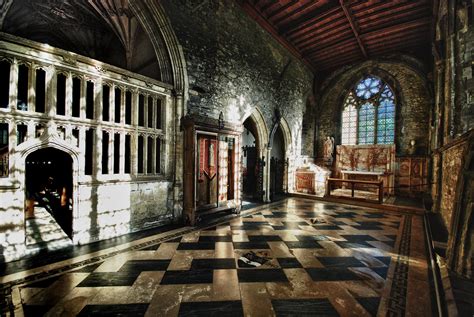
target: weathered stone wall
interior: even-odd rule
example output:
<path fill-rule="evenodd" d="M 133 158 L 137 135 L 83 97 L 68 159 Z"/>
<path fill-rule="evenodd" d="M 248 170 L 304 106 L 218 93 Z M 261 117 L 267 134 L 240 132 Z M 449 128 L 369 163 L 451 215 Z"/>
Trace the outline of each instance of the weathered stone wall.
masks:
<path fill-rule="evenodd" d="M 311 94 L 312 72 L 278 43 L 237 5 L 235 1 L 226 0 L 204 1 L 181 1 L 163 0 L 161 3 L 183 48 L 186 61 L 189 80 L 190 96 L 187 106 L 189 113 L 197 114 L 217 118 L 221 110 L 226 121 L 241 123 L 257 106 L 264 115 L 269 130 L 273 126 L 272 119 L 275 109 L 280 109 L 281 115 L 290 125 L 294 143 L 301 144 L 302 126 L 302 117 L 306 107 L 307 97 Z"/>
<path fill-rule="evenodd" d="M 341 142 L 341 116 L 343 103 L 350 89 L 365 75 L 371 74 L 379 77 L 390 85 L 395 93 L 397 106 L 396 111 L 396 128 L 395 133 L 397 155 L 407 155 L 410 140 L 415 139 L 417 146 L 417 154 L 422 155 L 427 154 L 429 142 L 429 120 L 431 104 L 432 103 L 427 82 L 418 66 L 414 66 L 404 61 L 397 62 L 394 56 L 389 60 L 370 60 L 355 66 L 341 69 L 327 78 L 321 88 L 321 98 L 317 101 L 319 112 L 317 116 L 316 157 L 323 157 L 323 144 L 326 136 L 334 136 L 337 144 Z"/>
<path fill-rule="evenodd" d="M 434 62 L 435 110 L 432 115 L 433 119 L 432 149 L 434 154 L 433 167 L 433 181 L 438 183 L 432 188 L 435 211 L 441 214 L 449 233 L 448 242 L 448 262 L 450 269 L 472 279 L 473 244 L 472 214 L 472 179 L 468 178 L 472 169 L 471 161 L 472 156 L 474 120 L 474 80 L 473 76 L 474 48 L 474 22 L 472 17 L 474 13 L 473 5 L 469 6 L 470 1 L 456 1 L 440 0 L 435 10 L 435 34 L 433 46 Z"/>
<path fill-rule="evenodd" d="M 74 243 L 88 243 L 94 241 L 101 240 L 167 223 L 173 220 L 171 201 L 167 201 L 166 197 L 170 197 L 172 183 L 165 181 L 156 181 L 152 182 L 122 182 L 113 184 L 87 185 L 79 185 L 79 200 L 77 206 L 78 210 L 73 219 Z"/>
<path fill-rule="evenodd" d="M 455 88 L 455 97 L 454 130 L 455 135 L 460 135 L 474 128 L 474 63 L 474 21 L 468 21 L 468 10 L 473 11 L 473 8 L 460 5 L 456 8 L 456 31 L 453 46 L 456 71 Z M 474 13 L 471 11 L 471 20 Z"/>

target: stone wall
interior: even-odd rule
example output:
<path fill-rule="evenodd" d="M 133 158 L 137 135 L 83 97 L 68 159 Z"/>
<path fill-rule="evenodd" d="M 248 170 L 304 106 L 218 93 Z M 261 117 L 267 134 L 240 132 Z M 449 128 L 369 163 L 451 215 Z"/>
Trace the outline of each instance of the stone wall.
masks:
<path fill-rule="evenodd" d="M 183 48 L 186 60 L 190 91 L 187 112 L 217 118 L 221 110 L 224 115 L 224 120 L 235 123 L 242 123 L 255 107 L 259 108 L 263 114 L 269 130 L 273 125 L 272 120 L 276 108 L 280 110 L 282 116 L 292 129 L 293 144 L 301 144 L 302 128 L 302 117 L 305 110 L 307 99 L 311 94 L 313 76 L 309 69 L 278 43 L 237 5 L 235 1 L 226 0 L 212 1 L 181 1 L 163 0 L 161 3 Z"/>
<path fill-rule="evenodd" d="M 166 197 L 171 197 L 172 183 L 165 181 L 145 182 L 121 182 L 113 184 L 108 183 L 91 185 L 83 184 L 78 187 L 79 195 L 78 210 L 73 219 L 74 243 L 88 243 L 94 241 L 101 240 L 171 222 L 173 217 L 172 210 L 172 201 L 167 201 Z"/>
<path fill-rule="evenodd" d="M 440 0 L 434 12 L 435 32 L 433 47 L 434 64 L 435 107 L 432 120 L 434 129 L 432 135 L 433 163 L 433 181 L 437 183 L 432 189 L 432 194 L 434 202 L 434 211 L 441 214 L 449 233 L 447 255 L 449 268 L 466 277 L 472 278 L 473 274 L 472 265 L 473 258 L 472 195 L 473 191 L 472 172 L 472 158 L 474 119 L 474 23 L 473 18 L 474 10 L 471 1 L 456 1 Z"/>
<path fill-rule="evenodd" d="M 397 106 L 396 111 L 396 129 L 395 134 L 397 155 L 407 155 L 410 140 L 415 139 L 417 146 L 417 155 L 426 155 L 428 151 L 429 139 L 429 122 L 431 103 L 432 103 L 426 77 L 421 69 L 422 65 L 416 65 L 416 60 L 404 61 L 394 56 L 378 60 L 370 60 L 354 66 L 341 69 L 329 76 L 321 86 L 321 98 L 317 101 L 319 112 L 317 116 L 316 157 L 322 157 L 324 140 L 326 136 L 334 136 L 337 144 L 341 143 L 341 116 L 343 103 L 350 89 L 365 75 L 371 74 L 379 77 L 391 86 L 395 93 Z"/>
<path fill-rule="evenodd" d="M 455 81 L 455 96 L 454 129 L 453 134 L 460 135 L 474 128 L 474 63 L 474 22 L 472 17 L 474 13 L 472 7 L 467 7 L 459 4 L 456 8 L 456 26 L 454 38 L 453 56 L 455 63 L 455 70 L 457 75 Z M 471 21 L 468 18 L 470 9 Z"/>

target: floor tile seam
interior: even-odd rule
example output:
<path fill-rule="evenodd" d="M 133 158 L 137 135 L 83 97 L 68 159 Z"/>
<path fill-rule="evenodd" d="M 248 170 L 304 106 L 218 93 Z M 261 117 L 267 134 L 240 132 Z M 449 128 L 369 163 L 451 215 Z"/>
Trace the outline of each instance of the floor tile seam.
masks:
<path fill-rule="evenodd" d="M 173 230 L 170 232 L 161 233 L 109 248 L 91 253 L 82 255 L 58 262 L 53 263 L 43 266 L 24 271 L 17 272 L 12 274 L 0 277 L 0 287 L 5 288 L 10 288 L 14 286 L 20 286 L 53 276 L 63 274 L 81 267 L 93 264 L 121 253 L 138 250 L 145 247 L 161 243 L 186 234 L 198 231 L 221 224 L 230 222 L 229 220 L 253 214 L 263 209 L 279 205 L 283 205 L 288 199 L 251 208 L 240 214 L 229 217 L 219 219 L 202 227 L 186 227 Z M 15 279 L 15 275 L 23 275 L 22 278 Z M 51 266 L 58 266 L 53 269 L 44 270 Z M 90 257 L 92 254 L 97 254 L 96 256 Z"/>

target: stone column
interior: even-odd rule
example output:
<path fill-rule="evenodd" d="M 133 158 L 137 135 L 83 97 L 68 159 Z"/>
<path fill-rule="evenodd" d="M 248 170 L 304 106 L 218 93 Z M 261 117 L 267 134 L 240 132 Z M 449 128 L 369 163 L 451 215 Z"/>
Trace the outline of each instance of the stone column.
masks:
<path fill-rule="evenodd" d="M 72 126 L 70 125 L 66 125 L 65 130 L 65 138 L 66 142 L 67 142 L 74 145 L 74 146 L 76 145 L 72 143 Z"/>
<path fill-rule="evenodd" d="M 138 126 L 139 109 L 138 104 L 138 99 L 139 97 L 138 90 L 133 90 L 132 93 L 132 101 L 131 118 L 131 122 L 132 126 Z"/>
<path fill-rule="evenodd" d="M 131 163 L 131 175 L 137 175 L 138 173 L 138 159 L 137 155 L 138 141 L 138 134 L 135 133 L 131 135 L 130 150 L 131 155 L 130 159 Z"/>
<path fill-rule="evenodd" d="M 151 157 L 152 163 L 152 168 L 151 173 L 153 174 L 157 174 L 156 163 L 156 154 L 157 144 L 157 140 L 159 140 L 159 138 L 153 138 L 152 141 L 152 147 L 151 149 L 152 153 Z"/>
<path fill-rule="evenodd" d="M 110 86 L 109 93 L 109 122 L 115 122 L 115 84 L 113 84 Z"/>
<path fill-rule="evenodd" d="M 79 130 L 79 147 L 80 151 L 79 162 L 79 175 L 84 177 L 85 173 L 85 150 L 86 146 L 85 142 L 86 138 L 86 128 L 84 127 L 80 127 Z"/>
<path fill-rule="evenodd" d="M 108 158 L 108 162 L 109 174 L 114 174 L 114 143 L 115 131 L 111 130 L 109 134 L 108 153 L 109 157 Z"/>
<path fill-rule="evenodd" d="M 72 102 L 73 98 L 72 96 L 73 84 L 73 80 L 72 73 L 69 72 L 67 75 L 66 80 L 66 92 L 65 97 L 66 95 L 65 110 L 65 115 L 68 119 L 69 118 L 72 116 Z"/>
<path fill-rule="evenodd" d="M 142 158 L 143 170 L 143 174 L 147 174 L 147 157 L 148 137 L 146 136 L 142 136 L 142 141 L 143 139 L 142 146 L 142 153 L 143 157 Z"/>
<path fill-rule="evenodd" d="M 99 81 L 95 81 L 93 82 L 94 86 L 94 120 L 100 124 L 102 122 L 103 118 L 103 94 L 102 83 Z"/>
<path fill-rule="evenodd" d="M 10 70 L 10 77 L 9 94 L 10 92 L 9 101 L 10 108 L 12 111 L 16 111 L 17 107 L 18 85 L 18 63 L 16 59 L 14 59 L 11 65 Z"/>
<path fill-rule="evenodd" d="M 82 77 L 81 79 L 80 94 L 80 118 L 82 119 L 86 119 L 86 98 L 87 86 L 87 82 L 86 78 Z"/>
<path fill-rule="evenodd" d="M 50 65 L 46 70 L 45 85 L 46 92 L 45 105 L 45 113 L 47 113 L 50 118 L 54 117 L 57 113 L 57 78 L 54 65 Z"/>
<path fill-rule="evenodd" d="M 124 174 L 125 170 L 125 140 L 126 134 L 123 132 L 121 132 L 120 135 L 120 151 L 119 156 L 120 160 L 120 169 L 119 167 L 120 174 Z"/>
<path fill-rule="evenodd" d="M 144 104 L 144 127 L 147 127 L 148 129 L 148 96 L 146 95 L 143 96 Z"/>
<path fill-rule="evenodd" d="M 32 120 L 31 119 L 28 123 L 27 128 L 27 140 L 31 140 L 35 138 L 35 122 Z"/>
<path fill-rule="evenodd" d="M 34 68 L 34 64 L 33 64 L 29 67 L 28 76 L 28 102 L 27 108 L 28 106 L 28 111 L 36 111 L 36 71 Z"/>
<path fill-rule="evenodd" d="M 102 146 L 103 138 L 102 140 L 103 134 L 102 135 L 103 130 L 102 129 L 99 125 L 95 130 L 95 136 L 93 139 L 94 145 L 93 143 L 93 148 L 95 149 L 92 162 L 93 166 L 93 175 L 97 177 L 97 176 L 102 174 Z"/>
<path fill-rule="evenodd" d="M 125 93 L 125 89 L 120 89 L 121 100 L 120 101 L 120 110 L 121 108 L 120 115 L 120 123 L 122 126 L 125 125 L 125 98 L 126 94 Z"/>
<path fill-rule="evenodd" d="M 177 220 L 182 218 L 183 206 L 183 172 L 183 160 L 184 156 L 183 149 L 183 133 L 180 129 L 180 120 L 183 115 L 184 103 L 183 93 L 177 91 L 174 100 L 170 97 L 166 97 L 166 102 L 162 103 L 161 112 L 162 114 L 169 109 L 170 114 L 166 113 L 162 119 L 162 129 L 166 129 L 167 133 L 172 139 L 174 145 L 173 149 L 174 153 L 169 153 L 162 148 L 167 148 L 166 143 L 161 145 L 161 153 L 165 155 L 161 160 L 165 162 L 164 171 L 161 173 L 168 175 L 168 173 L 174 174 L 173 206 L 175 219 Z M 173 164 L 173 168 L 167 166 L 169 163 L 168 155 L 172 155 Z M 171 113 L 172 109 L 174 109 L 174 113 Z M 174 102 L 174 108 L 172 106 Z"/>
<path fill-rule="evenodd" d="M 263 180 L 265 193 L 264 198 L 264 202 L 268 203 L 271 202 L 270 195 L 270 187 L 271 183 L 270 181 L 271 175 L 270 171 L 271 167 L 271 149 L 273 149 L 269 146 L 267 146 L 266 156 L 265 160 L 264 175 L 263 174 L 264 182 Z"/>
<path fill-rule="evenodd" d="M 13 159 L 16 153 L 17 139 L 16 130 L 17 126 L 15 121 L 14 120 L 10 120 L 8 125 L 9 129 L 9 139 L 8 143 L 9 153 L 9 172 L 8 174 L 10 178 L 14 178 L 17 179 L 22 176 L 16 167 L 17 162 Z M 24 173 L 24 170 L 20 172 Z"/>

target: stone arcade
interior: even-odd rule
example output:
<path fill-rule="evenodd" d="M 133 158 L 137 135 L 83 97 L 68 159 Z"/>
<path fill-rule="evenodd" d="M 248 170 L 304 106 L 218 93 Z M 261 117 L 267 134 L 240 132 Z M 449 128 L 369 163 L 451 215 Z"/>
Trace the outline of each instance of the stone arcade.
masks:
<path fill-rule="evenodd" d="M 232 314 L 250 316 L 323 315 L 360 316 L 407 315 L 473 316 L 474 310 L 473 200 L 474 196 L 474 9 L 472 0 L 397 1 L 241 0 L 2 0 L 0 10 L 0 315 L 138 315 L 157 316 Z"/>

